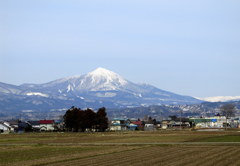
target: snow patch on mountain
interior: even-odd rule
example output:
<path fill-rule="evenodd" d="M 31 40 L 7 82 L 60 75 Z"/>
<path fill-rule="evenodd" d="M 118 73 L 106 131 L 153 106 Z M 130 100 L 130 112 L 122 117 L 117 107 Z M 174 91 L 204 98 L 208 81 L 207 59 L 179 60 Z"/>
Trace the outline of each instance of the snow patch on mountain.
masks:
<path fill-rule="evenodd" d="M 96 96 L 99 97 L 112 97 L 116 96 L 116 93 L 107 92 L 105 93 L 96 93 Z"/>
<path fill-rule="evenodd" d="M 69 84 L 67 88 L 67 92 L 71 91 L 75 91 L 74 90 L 75 85 L 73 85 L 73 86 Z"/>
<path fill-rule="evenodd" d="M 36 96 L 49 97 L 49 95 L 38 92 L 29 92 L 25 94 L 28 96 Z"/>
<path fill-rule="evenodd" d="M 59 83 L 66 82 L 66 81 L 79 79 L 81 76 L 82 75 L 73 75 L 75 76 L 64 77 L 66 78 L 61 78 L 51 82 L 49 83 L 55 83 L 53 84 Z"/>
<path fill-rule="evenodd" d="M 20 112 L 27 113 L 31 113 L 35 111 L 31 110 L 23 110 Z"/>

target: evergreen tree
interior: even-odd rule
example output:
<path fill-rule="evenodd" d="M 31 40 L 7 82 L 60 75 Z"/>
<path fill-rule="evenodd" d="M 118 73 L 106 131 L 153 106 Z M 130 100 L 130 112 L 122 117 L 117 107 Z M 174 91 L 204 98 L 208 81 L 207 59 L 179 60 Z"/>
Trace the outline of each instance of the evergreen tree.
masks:
<path fill-rule="evenodd" d="M 96 119 L 95 121 L 96 117 L 96 113 L 92 110 L 88 108 L 85 112 L 85 116 L 83 120 L 84 120 L 85 126 L 85 127 L 91 131 L 95 126 L 96 124 Z"/>
<path fill-rule="evenodd" d="M 100 132 L 104 132 L 108 127 L 108 120 L 106 111 L 105 107 L 103 107 L 99 109 L 96 116 L 96 120 L 97 128 Z"/>
<path fill-rule="evenodd" d="M 89 129 L 91 131 L 92 129 L 96 129 L 99 131 L 105 131 L 108 127 L 108 120 L 106 112 L 106 110 L 104 107 L 99 109 L 97 113 L 90 109 L 84 110 L 82 110 L 73 106 L 68 110 L 66 112 L 64 116 L 63 115 L 65 126 L 65 128 L 69 131 L 73 131 L 77 132 L 79 131 L 83 132 L 87 130 L 85 129 Z"/>
<path fill-rule="evenodd" d="M 69 131 L 73 131 L 74 129 L 75 124 L 74 124 L 75 122 L 74 117 L 75 119 L 74 114 L 74 113 L 77 108 L 75 108 L 74 106 L 72 107 L 66 111 L 65 115 L 63 117 L 66 130 L 67 128 Z"/>

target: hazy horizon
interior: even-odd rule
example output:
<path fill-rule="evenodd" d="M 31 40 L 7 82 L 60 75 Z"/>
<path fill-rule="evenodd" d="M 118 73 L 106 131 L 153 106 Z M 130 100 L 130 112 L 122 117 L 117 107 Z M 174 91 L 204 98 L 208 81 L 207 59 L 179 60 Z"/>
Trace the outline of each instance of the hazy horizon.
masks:
<path fill-rule="evenodd" d="M 66 1 L 47 0 L 37 1 L 24 0 L 20 1 L 9 0 L 0 2 L 0 82 L 18 85 L 25 83 L 44 83 L 65 77 L 85 74 L 97 68 L 102 67 L 117 73 L 130 81 L 137 83 L 148 83 L 158 88 L 179 94 L 197 97 L 222 96 L 240 96 L 240 80 L 239 75 L 240 63 L 240 2 L 236 0 L 222 1 L 224 0 L 198 1 L 183 0 L 163 1 L 152 0 L 146 1 L 140 0 L 122 1 L 118 0 L 114 1 L 107 0 L 99 1 L 78 1 L 74 0 Z"/>

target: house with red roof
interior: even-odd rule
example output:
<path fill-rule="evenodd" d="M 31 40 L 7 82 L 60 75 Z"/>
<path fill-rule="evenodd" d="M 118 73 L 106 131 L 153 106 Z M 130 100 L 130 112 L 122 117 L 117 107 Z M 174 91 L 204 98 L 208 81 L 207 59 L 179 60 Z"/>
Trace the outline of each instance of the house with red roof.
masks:
<path fill-rule="evenodd" d="M 131 124 L 137 125 L 137 130 L 143 130 L 144 128 L 144 123 L 142 121 L 138 120 L 139 121 L 132 121 Z"/>
<path fill-rule="evenodd" d="M 40 127 L 40 131 L 52 131 L 56 128 L 54 128 L 55 121 L 53 120 L 41 120 L 39 121 Z"/>

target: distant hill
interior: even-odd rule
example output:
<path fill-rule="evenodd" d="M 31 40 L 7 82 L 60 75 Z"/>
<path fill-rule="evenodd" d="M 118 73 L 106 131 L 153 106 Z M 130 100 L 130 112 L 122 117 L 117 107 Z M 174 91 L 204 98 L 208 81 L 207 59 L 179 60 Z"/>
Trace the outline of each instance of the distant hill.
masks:
<path fill-rule="evenodd" d="M 230 102 L 206 102 L 198 104 L 193 104 L 187 105 L 189 104 L 177 105 L 154 105 L 146 107 L 125 108 L 119 109 L 109 109 L 107 114 L 111 117 L 119 117 L 138 118 L 142 118 L 147 115 L 159 120 L 160 119 L 166 118 L 171 115 L 175 115 L 179 117 L 181 116 L 186 117 L 199 117 L 203 116 L 204 117 L 209 116 L 213 116 L 218 113 L 222 114 L 219 108 L 224 105 L 230 103 L 235 105 L 237 109 L 236 116 L 240 117 L 240 101 L 232 101 Z"/>
<path fill-rule="evenodd" d="M 240 100 L 240 96 L 213 96 L 215 97 L 211 97 L 199 98 L 197 99 L 209 102 L 222 102 L 235 101 L 239 101 Z"/>
<path fill-rule="evenodd" d="M 113 72 L 103 68 L 97 68 L 97 69 L 84 75 L 78 76 L 68 77 L 42 84 L 24 84 L 19 86 L 2 83 L 0 83 L 0 118 L 4 119 L 21 118 L 27 119 L 52 118 L 58 118 L 64 114 L 66 110 L 72 106 L 75 106 L 83 109 L 88 108 L 98 109 L 103 106 L 107 108 L 108 115 L 110 118 L 115 117 L 124 117 L 141 118 L 146 115 L 159 119 L 170 115 L 197 116 L 204 116 L 213 115 L 219 112 L 219 107 L 227 102 L 202 102 L 204 101 L 189 96 L 185 96 L 162 90 L 147 84 L 137 84 L 127 80 L 121 76 Z M 228 101 L 234 103 L 240 110 L 240 101 Z M 210 99 L 233 99 L 237 100 L 237 98 L 231 97 L 226 98 L 220 97 Z"/>
<path fill-rule="evenodd" d="M 167 104 L 173 104 L 177 105 L 182 104 L 193 104 L 202 102 L 202 101 L 189 96 L 185 96 L 162 90 L 147 84 L 137 84 L 125 79 L 121 76 L 113 72 L 103 68 L 97 68 L 97 69 L 84 75 L 78 76 L 68 77 L 42 84 L 24 84 L 19 86 L 2 83 L 0 83 L 0 113 L 2 114 L 34 112 L 44 112 L 64 110 L 73 106 L 84 108 L 99 108 L 103 106 L 109 108 L 126 108 L 144 106 Z"/>

